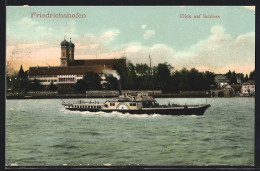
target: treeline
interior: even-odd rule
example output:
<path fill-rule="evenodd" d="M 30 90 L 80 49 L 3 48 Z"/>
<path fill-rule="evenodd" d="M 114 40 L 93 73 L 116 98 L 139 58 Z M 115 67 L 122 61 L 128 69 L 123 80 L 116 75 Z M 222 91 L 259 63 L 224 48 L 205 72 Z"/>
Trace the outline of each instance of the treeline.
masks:
<path fill-rule="evenodd" d="M 185 68 L 178 70 L 174 70 L 173 66 L 167 63 L 161 63 L 154 67 L 150 67 L 146 64 L 135 64 L 129 63 L 129 65 L 125 67 L 121 66 L 115 66 L 114 69 L 116 69 L 120 76 L 121 80 L 122 89 L 137 90 L 161 90 L 165 93 L 177 93 L 180 91 L 196 91 L 209 90 L 212 85 L 215 86 L 215 73 L 207 71 L 205 72 L 199 72 L 197 69 L 193 68 L 190 71 Z"/>
<path fill-rule="evenodd" d="M 150 67 L 146 64 L 135 64 L 130 63 L 126 66 L 114 66 L 114 69 L 120 74 L 121 78 L 122 89 L 137 90 L 161 90 L 165 93 L 177 93 L 181 91 L 203 91 L 212 89 L 217 88 L 215 80 L 215 76 L 220 74 L 216 74 L 210 71 L 200 72 L 197 69 L 193 68 L 189 70 L 185 68 L 178 70 L 174 70 L 174 67 L 167 63 L 160 63 L 156 66 Z M 252 71 L 248 77 L 247 73 L 245 77 L 243 73 L 236 73 L 235 71 L 231 72 L 230 69 L 225 75 L 229 81 L 228 83 L 234 87 L 238 91 L 240 90 L 241 84 L 250 80 L 255 80 L 255 70 Z M 110 83 L 108 80 L 108 84 Z M 237 81 L 240 80 L 240 82 Z"/>
<path fill-rule="evenodd" d="M 174 67 L 167 63 L 161 63 L 154 67 L 150 67 L 146 64 L 135 64 L 130 63 L 126 66 L 115 65 L 114 68 L 120 76 L 121 88 L 124 90 L 162 90 L 163 93 L 177 93 L 181 91 L 202 91 L 209 90 L 216 87 L 215 78 L 216 74 L 208 71 L 204 72 L 199 72 L 197 69 L 193 68 L 189 70 L 185 68 L 178 70 L 174 70 Z M 32 81 L 28 81 L 27 73 L 23 71 L 22 67 L 17 75 L 7 76 L 7 88 L 8 92 L 15 93 L 13 92 L 25 93 L 28 91 L 57 91 L 58 87 L 51 82 L 49 86 L 44 86 L 40 84 L 39 80 L 36 79 Z M 94 73 L 86 73 L 81 80 L 78 80 L 76 84 L 72 87 L 73 91 L 83 93 L 88 90 L 118 90 L 118 82 L 117 78 L 112 75 L 107 76 L 106 80 L 102 80 L 98 74 Z M 229 81 L 229 84 L 235 87 L 236 91 L 239 91 L 241 87 L 239 87 L 238 78 L 241 80 L 241 83 L 246 82 L 249 80 L 255 80 L 255 70 L 248 75 L 244 76 L 244 74 L 229 71 L 225 75 Z M 101 82 L 104 82 L 101 86 Z"/>
<path fill-rule="evenodd" d="M 11 75 L 7 75 L 6 80 L 7 91 L 10 93 L 14 93 L 25 94 L 29 91 L 56 91 L 58 87 L 51 82 L 50 85 L 46 86 L 41 85 L 39 81 L 39 80 L 36 79 L 32 81 L 30 81 L 29 82 L 27 73 L 23 71 L 22 65 L 18 73 L 18 74 Z"/>
<path fill-rule="evenodd" d="M 239 83 L 238 80 L 239 78 L 241 82 L 242 83 L 246 82 L 250 80 L 255 80 L 255 70 L 251 71 L 248 77 L 247 73 L 245 77 L 243 73 L 236 73 L 235 71 L 231 72 L 230 70 L 224 75 L 226 75 L 228 80 L 229 80 L 229 84 L 235 84 L 235 85 Z"/>

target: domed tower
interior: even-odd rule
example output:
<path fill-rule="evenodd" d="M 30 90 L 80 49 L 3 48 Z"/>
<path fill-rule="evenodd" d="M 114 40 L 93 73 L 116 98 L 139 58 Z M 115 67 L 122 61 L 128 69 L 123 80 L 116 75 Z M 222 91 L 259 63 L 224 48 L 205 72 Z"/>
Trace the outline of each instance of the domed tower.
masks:
<path fill-rule="evenodd" d="M 75 45 L 71 42 L 71 38 L 70 37 L 69 48 L 69 62 L 73 62 L 74 60 L 74 49 Z"/>
<path fill-rule="evenodd" d="M 69 58 L 69 42 L 67 42 L 65 38 L 64 39 L 61 43 L 61 59 L 60 57 L 61 62 L 61 66 L 68 66 Z"/>

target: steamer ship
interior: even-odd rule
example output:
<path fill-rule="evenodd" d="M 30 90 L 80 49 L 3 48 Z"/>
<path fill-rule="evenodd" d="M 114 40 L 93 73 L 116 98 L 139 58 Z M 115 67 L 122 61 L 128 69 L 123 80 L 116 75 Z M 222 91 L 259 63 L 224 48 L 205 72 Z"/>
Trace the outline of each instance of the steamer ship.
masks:
<path fill-rule="evenodd" d="M 90 102 L 83 102 L 81 101 L 77 103 L 66 103 L 64 102 L 62 103 L 65 108 L 65 109 L 75 111 L 82 111 L 97 112 L 101 111 L 110 113 L 116 111 L 121 113 L 138 114 L 149 114 L 172 115 L 203 115 L 207 108 L 210 107 L 210 104 L 194 105 L 180 105 L 172 103 L 173 104 L 164 105 L 160 105 L 152 96 L 148 96 L 148 93 L 140 93 L 136 95 L 138 96 L 132 96 L 128 94 L 120 95 L 119 97 L 113 98 L 110 99 L 102 103 L 94 101 L 94 102 L 88 101 Z"/>

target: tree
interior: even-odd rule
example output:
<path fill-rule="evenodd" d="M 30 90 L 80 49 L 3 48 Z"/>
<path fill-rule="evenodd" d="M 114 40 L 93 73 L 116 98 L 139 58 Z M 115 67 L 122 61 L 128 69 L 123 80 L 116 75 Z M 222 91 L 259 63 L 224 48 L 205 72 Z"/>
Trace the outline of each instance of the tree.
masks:
<path fill-rule="evenodd" d="M 240 81 L 243 82 L 244 80 L 244 74 L 242 73 L 237 73 L 236 75 L 238 79 L 242 80 Z"/>
<path fill-rule="evenodd" d="M 233 71 L 230 78 L 230 84 L 234 84 L 232 83 L 237 84 L 237 77 L 235 71 Z"/>
<path fill-rule="evenodd" d="M 245 82 L 249 81 L 248 75 L 246 74 L 244 81 Z"/>
<path fill-rule="evenodd" d="M 83 78 L 86 83 L 86 90 L 100 90 L 101 88 L 101 79 L 99 75 L 95 73 L 89 72 L 90 73 L 86 73 Z"/>
<path fill-rule="evenodd" d="M 251 73 L 250 71 L 249 80 L 255 80 L 255 71 L 254 69 Z"/>
<path fill-rule="evenodd" d="M 188 78 L 188 84 L 190 84 L 191 85 L 190 90 L 195 91 L 197 91 L 201 89 L 201 86 L 204 86 L 203 84 L 201 85 L 201 81 L 203 81 L 202 75 L 194 68 L 193 68 L 189 71 Z"/>
<path fill-rule="evenodd" d="M 216 86 L 215 79 L 215 74 L 212 72 L 206 71 L 205 74 L 206 86 L 206 90 L 210 90 L 211 86 L 212 85 Z"/>
<path fill-rule="evenodd" d="M 22 64 L 18 73 L 18 78 L 26 79 L 27 77 L 27 76 L 24 71 L 22 66 Z"/>
<path fill-rule="evenodd" d="M 126 89 L 130 89 L 131 90 L 136 89 L 136 84 L 138 84 L 137 79 L 136 68 L 133 64 L 129 62 L 128 66 L 127 67 L 127 74 L 122 77 L 126 77 L 125 76 L 127 77 L 123 79 L 125 79 L 124 82 L 126 84 L 125 87 Z"/>
<path fill-rule="evenodd" d="M 189 71 L 185 68 L 183 68 L 180 72 L 180 82 L 179 84 L 180 90 L 185 91 L 191 90 L 190 89 L 190 84 L 188 79 Z"/>
<path fill-rule="evenodd" d="M 176 93 L 180 91 L 180 90 L 185 91 L 200 91 L 209 90 L 211 85 L 215 85 L 215 74 L 209 71 L 203 72 L 199 72 L 197 69 L 193 68 L 190 71 L 185 68 L 179 71 L 172 72 L 173 68 L 170 64 L 166 63 L 160 63 L 152 68 L 151 68 L 146 64 L 136 64 L 136 66 L 131 63 L 127 66 L 115 66 L 114 69 L 116 69 L 121 79 L 122 89 L 139 90 L 158 89 L 165 93 L 175 92 Z M 230 79 L 232 74 L 230 71 L 231 74 Z"/>
<path fill-rule="evenodd" d="M 27 75 L 23 70 L 22 64 L 20 68 L 20 69 L 18 73 L 18 74 L 11 75 L 7 77 L 7 86 L 10 91 L 10 92 L 25 93 L 28 91 L 29 83 L 27 76 Z"/>
<path fill-rule="evenodd" d="M 15 75 L 7 75 L 6 80 L 7 78 L 7 89 L 11 92 L 16 92 L 17 90 L 17 76 Z"/>
<path fill-rule="evenodd" d="M 78 80 L 74 86 L 75 91 L 81 93 L 85 93 L 87 89 L 87 85 L 85 80 L 81 79 L 79 80 Z"/>
<path fill-rule="evenodd" d="M 35 79 L 29 84 L 29 90 L 35 91 L 39 91 L 43 90 L 43 86 L 40 84 L 39 80 Z"/>
<path fill-rule="evenodd" d="M 171 71 L 173 68 L 170 64 L 166 63 L 159 63 L 157 67 L 156 66 L 156 71 L 154 76 L 155 76 L 154 78 L 158 84 L 157 83 L 157 88 L 161 89 L 164 92 L 170 92 L 171 90 Z"/>
<path fill-rule="evenodd" d="M 135 71 L 136 69 L 137 74 L 139 74 L 139 76 L 143 76 L 151 74 L 150 73 L 150 67 L 146 64 L 136 64 Z"/>
<path fill-rule="evenodd" d="M 52 81 L 48 88 L 50 91 L 57 91 L 57 86 L 53 84 L 53 83 Z"/>
<path fill-rule="evenodd" d="M 129 65 L 128 66 L 116 65 L 113 66 L 113 69 L 117 71 L 117 72 L 120 76 L 121 88 L 124 89 L 128 89 L 130 90 L 137 89 L 137 86 L 135 85 L 139 84 L 137 82 L 137 76 L 135 72 L 136 72 L 135 70 L 135 66 L 131 63 L 129 61 Z"/>
<path fill-rule="evenodd" d="M 119 65 L 115 65 L 114 64 L 113 69 L 117 71 L 117 72 L 120 76 L 121 88 L 124 89 L 128 89 L 129 85 L 129 80 L 131 81 L 129 77 L 128 79 L 128 71 L 129 71 L 127 67 L 125 66 Z"/>
<path fill-rule="evenodd" d="M 175 72 L 172 77 L 171 86 L 171 88 L 172 92 L 177 93 L 179 92 L 180 88 L 180 83 L 181 75 L 179 71 L 175 71 Z"/>
<path fill-rule="evenodd" d="M 230 80 L 232 75 L 231 71 L 229 70 L 227 74 L 226 72 L 227 79 Z"/>
<path fill-rule="evenodd" d="M 178 92 L 179 90 L 186 91 L 200 91 L 209 90 L 211 85 L 215 85 L 215 74 L 211 72 L 208 71 L 204 72 L 199 72 L 197 69 L 193 68 L 190 70 L 186 70 L 188 69 L 184 68 L 180 71 L 175 71 L 175 72 L 172 76 L 172 82 L 171 86 L 172 88 L 172 92 Z"/>
<path fill-rule="evenodd" d="M 117 78 L 116 78 L 112 76 L 107 76 L 106 79 L 107 83 L 105 83 L 105 86 L 107 90 L 118 90 L 118 82 Z"/>

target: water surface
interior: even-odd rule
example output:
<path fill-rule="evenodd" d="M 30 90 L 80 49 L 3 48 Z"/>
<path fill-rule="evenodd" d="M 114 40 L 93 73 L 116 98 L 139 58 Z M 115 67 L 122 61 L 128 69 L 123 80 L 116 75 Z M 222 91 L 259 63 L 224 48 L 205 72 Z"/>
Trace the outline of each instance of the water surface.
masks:
<path fill-rule="evenodd" d="M 25 100 L 6 100 L 6 164 L 10 166 L 12 164 L 20 166 L 59 166 L 65 164 L 69 166 L 94 166 L 108 164 L 114 166 L 139 165 L 160 166 L 181 166 L 190 165 L 195 166 L 218 165 L 254 165 L 254 130 L 255 98 L 209 98 L 207 101 L 211 106 L 203 116 L 165 116 L 156 114 L 152 115 L 143 114 L 139 115 L 121 114 L 117 112 L 112 113 L 96 112 L 96 113 L 73 111 L 66 111 L 61 104 L 61 100 L 57 99 Z M 161 104 L 168 104 L 168 102 L 174 102 L 180 104 L 200 104 L 207 103 L 205 98 L 158 98 L 157 101 Z M 66 101 L 83 101 L 86 99 L 68 99 Z M 104 101 L 107 99 L 93 99 L 92 100 Z"/>

